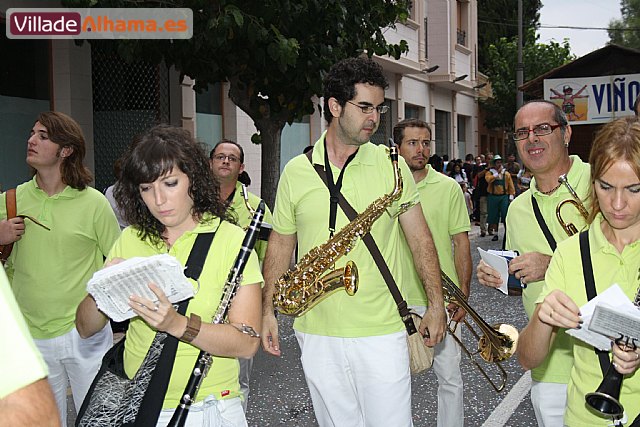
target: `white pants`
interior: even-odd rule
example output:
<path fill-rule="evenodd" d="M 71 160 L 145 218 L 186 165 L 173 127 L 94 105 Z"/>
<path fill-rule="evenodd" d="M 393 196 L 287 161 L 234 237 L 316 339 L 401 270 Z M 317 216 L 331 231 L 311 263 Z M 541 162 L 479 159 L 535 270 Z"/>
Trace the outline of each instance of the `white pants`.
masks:
<path fill-rule="evenodd" d="M 36 345 L 42 354 L 49 371 L 48 380 L 53 391 L 58 409 L 60 413 L 62 426 L 66 427 L 67 409 L 67 389 L 70 382 L 76 412 L 79 410 L 91 384 L 100 367 L 103 356 L 113 343 L 113 338 L 109 322 L 103 329 L 94 335 L 86 339 L 82 339 L 75 328 L 63 335 L 50 339 L 33 339 Z"/>
<path fill-rule="evenodd" d="M 186 427 L 247 427 L 247 423 L 243 409 L 240 397 L 230 399 L 216 400 L 213 395 L 209 395 L 202 401 L 191 406 L 185 424 Z M 174 413 L 174 408 L 161 411 L 158 421 L 157 427 L 166 427 Z"/>
<path fill-rule="evenodd" d="M 316 417 L 320 427 L 390 427 L 403 427 L 412 426 L 411 407 L 411 383 L 406 336 L 404 331 L 388 335 L 356 338 L 331 337 L 307 334 L 295 331 L 301 351 L 301 359 L 306 379 L 310 392 Z"/>
<path fill-rule="evenodd" d="M 531 399 L 536 418 L 539 427 L 555 427 L 564 425 L 564 415 L 566 407 L 567 395 L 567 384 L 558 383 L 540 382 L 533 380 L 531 388 Z"/>
<path fill-rule="evenodd" d="M 437 394 L 438 398 L 437 423 L 437 427 L 463 427 L 464 421 L 463 382 L 460 369 L 461 355 L 461 350 L 458 344 L 452 336 L 447 332 L 443 341 L 435 346 L 434 353 L 433 369 L 438 381 L 438 390 Z M 426 306 L 414 306 L 410 308 L 423 317 L 426 311 Z M 460 340 L 461 336 L 461 326 L 459 325 L 456 330 L 456 335 Z"/>
<path fill-rule="evenodd" d="M 242 399 L 242 406 L 245 413 L 246 413 L 248 405 L 248 401 L 250 389 L 250 376 L 253 364 L 253 357 L 248 359 L 244 358 L 238 358 L 239 364 L 239 378 L 240 390 L 243 395 L 244 399 Z"/>

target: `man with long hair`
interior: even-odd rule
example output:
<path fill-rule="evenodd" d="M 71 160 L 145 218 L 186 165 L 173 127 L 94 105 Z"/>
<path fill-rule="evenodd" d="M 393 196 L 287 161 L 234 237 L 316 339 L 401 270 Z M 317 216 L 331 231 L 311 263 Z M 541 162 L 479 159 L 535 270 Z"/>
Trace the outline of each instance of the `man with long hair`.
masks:
<path fill-rule="evenodd" d="M 45 359 L 49 372 L 49 379 L 64 426 L 66 422 L 67 387 L 70 381 L 75 407 L 79 409 L 105 352 L 112 345 L 112 335 L 109 325 L 89 339 L 81 339 L 74 325 L 76 307 L 86 295 L 86 283 L 99 268 L 120 231 L 116 218 L 106 198 L 98 191 L 88 186 L 93 176 L 83 164 L 85 153 L 85 143 L 81 128 L 71 117 L 59 112 L 43 112 L 37 117 L 27 144 L 27 163 L 34 172 L 33 178 L 17 187 L 16 195 L 18 219 L 7 220 L 5 196 L 0 196 L 0 244 L 15 243 L 7 264 L 7 273 L 18 304 L 36 344 Z"/>

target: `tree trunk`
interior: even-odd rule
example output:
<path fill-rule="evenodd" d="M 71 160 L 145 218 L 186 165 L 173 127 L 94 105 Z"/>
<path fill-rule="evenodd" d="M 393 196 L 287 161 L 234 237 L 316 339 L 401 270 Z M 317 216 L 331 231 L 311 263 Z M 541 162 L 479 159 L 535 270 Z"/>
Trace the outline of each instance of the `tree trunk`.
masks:
<path fill-rule="evenodd" d="M 261 165 L 262 169 L 261 176 L 261 196 L 272 210 L 273 209 L 275 201 L 277 187 L 280 175 L 281 147 L 281 135 L 284 125 L 264 120 L 262 123 L 256 123 L 257 127 L 260 132 L 262 141 L 262 145 Z"/>

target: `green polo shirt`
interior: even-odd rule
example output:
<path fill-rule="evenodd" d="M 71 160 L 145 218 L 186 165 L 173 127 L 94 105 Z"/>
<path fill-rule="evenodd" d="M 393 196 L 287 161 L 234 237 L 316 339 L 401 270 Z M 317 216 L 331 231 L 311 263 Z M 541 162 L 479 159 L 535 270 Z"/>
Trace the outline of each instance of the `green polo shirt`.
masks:
<path fill-rule="evenodd" d="M 532 252 L 538 252 L 547 255 L 552 255 L 551 249 L 535 218 L 531 200 L 531 194 L 536 199 L 542 215 L 548 228 L 558 243 L 569 237 L 556 219 L 556 208 L 562 201 L 572 199 L 571 194 L 563 184 L 552 195 L 545 195 L 537 190 L 534 177 L 531 182 L 530 189 L 520 195 L 510 204 L 506 219 L 507 229 L 506 249 L 516 250 L 521 254 Z M 532 370 L 532 378 L 537 381 L 563 383 L 568 382 L 570 368 L 572 364 L 571 345 L 567 334 L 559 334 L 553 345 L 548 356 L 541 366 Z M 582 162 L 578 156 L 571 156 L 572 164 L 567 178 L 570 184 L 583 201 L 587 199 L 591 187 L 590 168 L 588 163 Z M 530 318 L 534 310 L 536 302 L 544 285 L 544 281 L 530 282 L 523 291 L 523 304 L 528 317 Z M 566 204 L 562 209 L 562 215 L 565 222 L 572 223 L 580 230 L 585 227 L 585 221 L 575 207 Z M 590 205 L 585 203 L 588 210 Z"/>
<path fill-rule="evenodd" d="M 347 337 L 358 337 L 382 335 L 400 331 L 404 328 L 392 297 L 365 244 L 359 239 L 353 249 L 336 261 L 336 267 L 343 267 L 348 260 L 352 260 L 357 264 L 359 275 L 359 287 L 355 296 L 349 296 L 342 290 L 336 291 L 294 322 L 294 328 L 302 332 L 326 336 Z M 284 235 L 297 234 L 299 258 L 305 255 L 309 250 L 322 244 L 329 238 L 329 191 L 310 163 L 306 155 L 299 155 L 290 161 L 285 167 L 278 186 L 274 214 L 274 231 Z M 369 143 L 360 146 L 354 159 L 348 165 L 344 173 L 341 192 L 357 212 L 361 213 L 375 200 L 386 194 L 391 193 L 395 185 L 392 166 L 386 147 Z M 389 206 L 372 227 L 371 233 L 398 284 L 402 283 L 406 274 L 403 270 L 401 243 L 402 230 L 396 217 L 405 207 L 412 206 L 418 202 L 418 196 L 412 176 L 404 160 L 400 156 L 399 163 L 404 186 L 401 198 Z M 312 158 L 314 163 L 324 165 L 324 143 L 325 133 L 315 145 Z M 341 229 L 350 222 L 339 206 L 337 210 L 336 231 Z M 331 164 L 334 180 L 338 179 L 340 170 Z"/>
<path fill-rule="evenodd" d="M 230 206 L 232 215 L 236 220 L 238 225 L 243 228 L 246 229 L 249 225 L 253 216 L 250 212 L 245 203 L 242 194 L 242 184 L 237 181 L 232 202 Z M 261 240 L 257 240 L 254 248 L 261 263 L 263 261 L 266 253 L 267 245 L 267 241 Z M 248 197 L 250 206 L 255 210 L 258 206 L 262 198 L 248 191 Z M 263 223 L 273 224 L 273 220 L 272 213 L 265 203 L 265 212 L 263 220 Z"/>
<path fill-rule="evenodd" d="M 186 314 L 194 313 L 200 315 L 203 322 L 211 322 L 220 304 L 222 293 L 229 273 L 239 252 L 245 234 L 242 229 L 228 222 L 223 222 L 218 229 L 219 220 L 208 213 L 196 228 L 181 235 L 168 250 L 165 244 L 158 246 L 154 245 L 147 240 L 140 240 L 136 228 L 130 227 L 125 229 L 109 254 L 109 259 L 117 257 L 126 259 L 140 256 L 145 257 L 163 253 L 168 253 L 177 258 L 181 264 L 185 265 L 198 234 L 217 230 L 199 279 L 200 287 L 193 283 L 196 294 L 189 304 Z M 240 396 L 238 377 L 239 367 L 237 358 L 215 357 L 208 375 L 203 381 L 198 395 L 199 401 L 214 393 L 216 399 L 232 398 Z M 178 404 L 199 353 L 199 349 L 187 343 L 179 342 L 178 348 L 163 408 L 175 408 Z M 124 365 L 128 376 L 133 377 L 141 364 L 151 344 L 156 332 L 138 317 L 134 317 L 131 321 L 127 334 L 124 357 Z M 263 281 L 256 253 L 252 252 L 243 274 L 242 284 L 262 283 Z"/>
<path fill-rule="evenodd" d="M 14 293 L 32 336 L 37 339 L 49 339 L 65 334 L 75 326 L 75 315 L 77 306 L 86 295 L 86 284 L 95 271 L 102 267 L 104 258 L 119 235 L 120 229 L 113 211 L 104 195 L 90 187 L 80 191 L 68 186 L 60 193 L 50 196 L 38 187 L 35 178 L 18 186 L 16 193 L 17 213 L 32 216 L 48 227 L 49 231 L 25 218 L 25 234 L 15 243 L 7 264 L 7 272 Z M 5 195 L 0 195 L 0 218 L 6 218 Z"/>
<path fill-rule="evenodd" d="M 621 255 L 617 250 L 603 235 L 601 227 L 603 216 L 599 213 L 589 230 L 590 252 L 597 294 L 601 294 L 613 284 L 618 284 L 624 293 L 633 301 L 639 286 L 640 240 L 625 247 Z M 572 346 L 574 361 L 568 385 L 567 408 L 564 421 L 567 426 L 606 426 L 610 424 L 606 419 L 593 414 L 586 408 L 584 397 L 586 393 L 595 392 L 603 378 L 599 360 L 592 347 L 570 336 Z M 576 235 L 559 244 L 546 274 L 544 288 L 536 302 L 541 303 L 552 290 L 558 289 L 564 292 L 580 307 L 588 302 L 583 276 L 579 239 Z M 640 373 L 636 370 L 633 374 L 624 376 L 619 400 L 625 409 L 630 423 L 640 412 Z M 570 337 L 560 331 L 558 335 Z"/>
<path fill-rule="evenodd" d="M 433 237 L 439 260 L 441 270 L 459 286 L 459 280 L 455 266 L 452 248 L 452 236 L 470 230 L 470 222 L 463 193 L 460 186 L 455 180 L 432 169 L 430 165 L 427 165 L 428 173 L 424 179 L 417 183 L 417 187 L 423 212 Z M 411 272 L 409 279 L 403 282 L 403 291 L 410 306 L 425 306 L 428 302 L 422 283 L 414 269 L 411 255 L 404 235 L 402 239 L 408 255 L 405 259 L 407 264 L 404 268 Z"/>
<path fill-rule="evenodd" d="M 46 377 L 47 369 L 45 362 L 34 344 L 12 292 L 3 268 L 0 267 L 0 325 L 0 348 L 2 348 L 2 356 L 0 366 L 0 399 L 36 381 Z"/>

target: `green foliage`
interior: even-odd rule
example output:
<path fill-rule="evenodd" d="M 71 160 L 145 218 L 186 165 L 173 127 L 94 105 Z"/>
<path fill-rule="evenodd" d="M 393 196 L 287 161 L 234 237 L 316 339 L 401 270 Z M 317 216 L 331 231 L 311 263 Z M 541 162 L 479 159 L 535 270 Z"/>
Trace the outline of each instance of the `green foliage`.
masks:
<path fill-rule="evenodd" d="M 478 58 L 480 71 L 485 72 L 486 68 L 490 65 L 489 58 L 489 49 L 490 45 L 497 43 L 499 39 L 504 38 L 511 39 L 518 36 L 518 13 L 517 2 L 514 0 L 478 0 Z M 529 29 L 537 29 L 539 25 L 539 11 L 542 6 L 541 0 L 523 0 L 523 27 L 525 30 L 525 44 L 531 43 L 535 43 L 535 34 L 527 31 Z"/>
<path fill-rule="evenodd" d="M 516 110 L 516 76 L 517 54 L 517 37 L 510 39 L 504 37 L 488 47 L 488 66 L 486 73 L 491 81 L 494 98 L 481 101 L 487 115 L 485 125 L 490 128 L 498 128 L 511 129 Z M 571 53 L 569 44 L 566 38 L 562 43 L 552 42 L 548 44 L 537 43 L 534 29 L 530 29 L 524 40 L 534 40 L 534 43 L 528 43 L 523 46 L 524 81 L 534 78 L 568 62 L 576 58 Z"/>
<path fill-rule="evenodd" d="M 612 20 L 609 25 L 610 29 L 608 32 L 611 42 L 620 45 L 632 48 L 640 49 L 640 0 L 621 0 L 621 14 L 622 16 L 620 20 Z"/>

